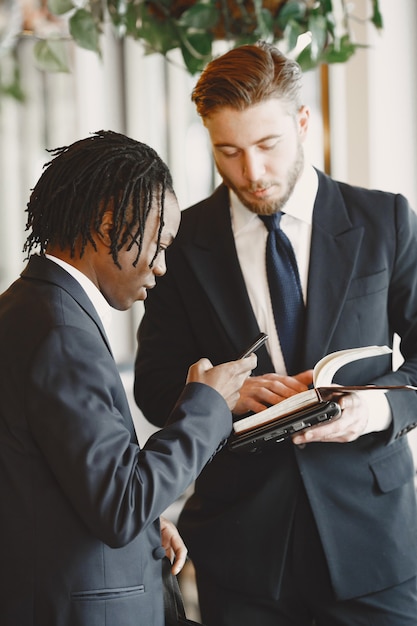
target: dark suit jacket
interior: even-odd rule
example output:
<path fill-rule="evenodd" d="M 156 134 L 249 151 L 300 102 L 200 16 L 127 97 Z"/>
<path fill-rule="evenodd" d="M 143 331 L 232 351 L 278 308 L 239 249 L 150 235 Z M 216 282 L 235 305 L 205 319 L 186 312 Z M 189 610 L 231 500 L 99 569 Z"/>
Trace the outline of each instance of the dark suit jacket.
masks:
<path fill-rule="evenodd" d="M 142 450 L 138 446 L 125 393 L 100 320 L 85 292 L 69 274 L 53 262 L 41 257 L 32 257 L 22 276 L 0 298 L 0 491 L 2 500 L 0 520 L 0 623 L 4 626 L 164 626 L 161 575 L 161 543 L 158 516 L 184 491 L 210 459 L 220 441 L 231 432 L 231 415 L 222 397 L 210 387 L 200 384 L 188 385 L 174 411 L 169 428 L 150 438 Z"/>
<path fill-rule="evenodd" d="M 335 592 L 340 599 L 358 596 L 390 586 L 413 576 L 417 569 L 417 523 L 413 459 L 405 433 L 417 423 L 417 398 L 415 392 L 392 392 L 388 394 L 393 416 L 392 426 L 385 432 L 368 434 L 349 444 L 315 443 L 298 450 L 290 443 L 277 444 L 268 454 L 239 456 L 224 449 L 197 479 L 195 494 L 185 506 L 179 525 L 196 566 L 214 576 L 221 585 L 261 596 L 276 596 L 300 479 L 303 481 L 317 523 Z M 391 372 L 391 357 L 370 358 L 343 368 L 338 382 L 346 384 L 417 384 L 417 220 L 404 197 L 340 184 L 319 173 L 319 188 L 314 210 L 307 304 L 307 328 L 304 358 L 304 369 L 311 368 L 324 354 L 341 349 L 376 344 L 392 345 L 393 333 L 399 333 L 405 363 L 398 372 Z M 138 333 L 139 347 L 136 370 L 141 386 L 136 388 L 136 400 L 150 421 L 157 425 L 173 404 L 188 365 L 203 354 L 215 363 L 236 357 L 259 331 L 248 297 L 235 250 L 226 189 L 221 185 L 211 197 L 184 212 L 178 237 L 167 255 L 168 272 L 146 302 L 146 313 Z M 257 374 L 274 371 L 266 349 L 259 350 Z M 156 394 L 159 379 L 165 379 L 164 391 Z"/>

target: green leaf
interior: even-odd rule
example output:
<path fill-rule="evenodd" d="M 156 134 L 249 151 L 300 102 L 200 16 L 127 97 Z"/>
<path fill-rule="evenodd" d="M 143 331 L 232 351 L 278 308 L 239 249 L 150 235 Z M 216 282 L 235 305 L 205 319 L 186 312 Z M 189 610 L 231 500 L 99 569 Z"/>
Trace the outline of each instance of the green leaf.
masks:
<path fill-rule="evenodd" d="M 329 45 L 324 52 L 322 56 L 322 61 L 330 64 L 335 63 L 343 63 L 348 61 L 355 52 L 358 47 L 362 47 L 357 44 L 353 44 L 350 39 L 348 35 L 342 37 L 338 43 L 337 47 L 333 44 Z"/>
<path fill-rule="evenodd" d="M 168 15 L 170 6 L 172 4 L 172 0 L 139 0 L 139 3 L 142 3 L 148 5 L 155 5 L 155 7 L 161 11 L 166 15 Z M 199 0 L 195 1 L 199 2 Z"/>
<path fill-rule="evenodd" d="M 209 5 L 195 4 L 194 6 L 184 12 L 178 20 L 178 24 L 182 26 L 200 30 L 201 31 L 205 31 L 214 27 L 218 20 L 218 11 L 215 6 Z"/>
<path fill-rule="evenodd" d="M 328 32 L 331 37 L 331 38 L 335 38 L 335 32 L 336 22 L 333 14 L 327 14 L 326 17 L 326 27 Z"/>
<path fill-rule="evenodd" d="M 262 9 L 258 14 L 258 23 L 255 32 L 257 38 L 267 40 L 273 38 L 273 34 L 274 24 L 273 17 L 270 11 L 266 9 Z"/>
<path fill-rule="evenodd" d="M 211 58 L 212 42 L 212 36 L 207 31 L 204 35 L 200 33 L 189 34 L 185 37 L 183 37 L 180 45 L 185 65 L 189 73 L 193 75 L 202 70 Z"/>
<path fill-rule="evenodd" d="M 305 18 L 306 12 L 306 3 L 302 1 L 296 0 L 288 0 L 279 12 L 276 22 L 278 26 L 283 31 L 290 20 L 294 20 L 300 22 Z"/>
<path fill-rule="evenodd" d="M 2 77 L 0 72 L 0 110 L 1 108 L 1 96 L 8 96 L 22 103 L 26 102 L 26 95 L 22 89 L 19 68 L 14 55 L 13 56 L 15 65 L 13 71 L 13 79 L 11 82 L 5 83 L 2 81 Z"/>
<path fill-rule="evenodd" d="M 27 100 L 26 95 L 22 90 L 20 84 L 14 83 L 9 84 L 11 85 L 5 86 L 0 86 L 0 94 L 11 97 L 16 100 L 23 104 Z"/>
<path fill-rule="evenodd" d="M 138 26 L 137 28 L 138 19 L 140 14 L 137 8 L 133 3 L 128 3 L 127 10 L 125 18 L 125 22 L 127 29 L 127 35 L 131 34 L 133 37 L 137 37 Z"/>
<path fill-rule="evenodd" d="M 254 25 L 253 33 L 256 38 L 263 40 L 273 40 L 273 36 L 274 22 L 272 12 L 266 8 L 263 8 L 261 0 L 253 0 L 254 9 L 254 13 L 253 17 L 247 16 L 247 20 Z"/>
<path fill-rule="evenodd" d="M 371 20 L 371 21 L 375 26 L 378 30 L 383 28 L 383 20 L 379 7 L 379 0 L 373 0 L 372 5 L 373 3 L 373 14 Z"/>
<path fill-rule="evenodd" d="M 311 33 L 312 38 L 311 43 L 311 57 L 313 61 L 318 60 L 321 53 L 325 46 L 327 38 L 327 22 L 325 17 L 321 15 L 311 15 L 308 22 L 308 29 Z"/>
<path fill-rule="evenodd" d="M 136 30 L 136 38 L 140 39 L 143 43 L 148 52 L 157 52 L 164 55 L 170 50 L 180 47 L 180 29 L 175 19 L 166 19 L 162 20 L 158 19 L 148 11 L 147 7 L 144 3 L 138 6 L 140 7 L 138 23 L 142 24 Z"/>
<path fill-rule="evenodd" d="M 122 14 L 116 10 L 111 10 L 111 6 L 108 2 L 109 14 L 112 22 L 118 32 L 119 37 L 125 38 L 130 37 L 137 40 L 140 27 L 137 25 L 142 23 L 142 11 L 141 9 L 142 5 L 130 2 L 126 6 L 126 12 Z"/>
<path fill-rule="evenodd" d="M 289 51 L 293 50 L 296 46 L 298 42 L 298 38 L 304 31 L 300 25 L 294 20 L 290 20 L 287 25 L 284 31 L 284 38 L 287 43 L 288 49 Z"/>
<path fill-rule="evenodd" d="M 69 21 L 70 34 L 78 45 L 83 48 L 94 51 L 100 54 L 99 36 L 100 32 L 98 27 L 91 13 L 83 9 L 79 9 L 74 14 Z"/>
<path fill-rule="evenodd" d="M 52 72 L 69 72 L 69 68 L 66 47 L 64 42 L 59 39 L 47 39 L 36 42 L 34 50 L 35 63 L 40 70 Z"/>
<path fill-rule="evenodd" d="M 332 2 L 332 0 L 322 0 L 322 2 L 324 13 L 332 13 L 333 9 Z"/>
<path fill-rule="evenodd" d="M 296 59 L 299 64 L 304 72 L 313 69 L 318 65 L 317 60 L 313 60 L 311 53 L 311 44 L 307 45 L 296 58 Z"/>
<path fill-rule="evenodd" d="M 137 31 L 137 37 L 141 39 L 149 51 L 158 52 L 165 55 L 169 50 L 177 48 L 180 46 L 180 38 L 178 32 L 178 28 L 175 27 L 172 21 L 166 21 L 162 22 L 158 20 L 148 18 L 142 22 L 142 26 Z"/>
<path fill-rule="evenodd" d="M 311 44 L 304 48 L 297 58 L 297 61 L 300 65 L 303 71 L 307 71 L 315 68 L 322 63 L 326 63 L 330 64 L 337 63 L 344 63 L 348 61 L 358 48 L 366 47 L 359 44 L 353 44 L 347 34 L 346 36 L 342 37 L 338 43 L 338 47 L 335 47 L 334 43 L 329 44 L 322 52 L 318 58 L 314 58 L 311 52 Z"/>
<path fill-rule="evenodd" d="M 61 15 L 66 13 L 70 11 L 76 7 L 72 1 L 73 0 L 48 0 L 48 9 L 55 15 Z"/>

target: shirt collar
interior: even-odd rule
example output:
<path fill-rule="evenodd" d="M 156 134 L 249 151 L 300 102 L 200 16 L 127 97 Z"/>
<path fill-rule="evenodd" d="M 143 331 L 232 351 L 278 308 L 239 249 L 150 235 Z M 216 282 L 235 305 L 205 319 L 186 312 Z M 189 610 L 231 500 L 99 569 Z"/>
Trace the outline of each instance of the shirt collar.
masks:
<path fill-rule="evenodd" d="M 100 291 L 92 281 L 83 273 L 76 268 L 61 259 L 49 254 L 45 254 L 46 257 L 60 266 L 70 274 L 81 286 L 92 303 L 98 314 L 108 335 L 111 323 L 112 315 L 112 309 Z"/>
<path fill-rule="evenodd" d="M 310 164 L 306 164 L 300 177 L 295 186 L 292 194 L 286 204 L 284 208 L 285 213 L 305 222 L 311 226 L 312 223 L 313 210 L 318 188 L 318 176 L 316 170 Z M 233 229 L 235 233 L 257 217 L 257 215 L 253 213 L 243 205 L 233 191 L 229 190 Z"/>

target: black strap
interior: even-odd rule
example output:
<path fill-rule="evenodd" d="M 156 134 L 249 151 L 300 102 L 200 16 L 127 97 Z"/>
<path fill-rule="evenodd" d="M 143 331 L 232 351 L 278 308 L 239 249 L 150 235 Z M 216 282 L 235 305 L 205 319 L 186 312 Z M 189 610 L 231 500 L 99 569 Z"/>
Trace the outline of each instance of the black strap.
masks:
<path fill-rule="evenodd" d="M 171 564 L 168 558 L 164 557 L 162 561 L 163 588 L 164 598 L 165 620 L 165 626 L 203 626 L 201 623 L 190 620 L 186 618 L 182 597 L 177 578 L 171 571 Z"/>

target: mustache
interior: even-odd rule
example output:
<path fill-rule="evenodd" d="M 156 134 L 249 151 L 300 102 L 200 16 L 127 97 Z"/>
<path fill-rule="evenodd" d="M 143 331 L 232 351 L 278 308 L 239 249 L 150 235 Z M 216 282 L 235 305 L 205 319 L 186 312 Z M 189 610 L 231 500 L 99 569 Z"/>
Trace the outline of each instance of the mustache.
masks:
<path fill-rule="evenodd" d="M 259 182 L 247 186 L 244 190 L 245 191 L 252 193 L 263 190 L 267 190 L 278 183 L 265 183 Z"/>

